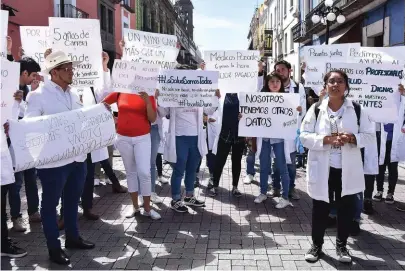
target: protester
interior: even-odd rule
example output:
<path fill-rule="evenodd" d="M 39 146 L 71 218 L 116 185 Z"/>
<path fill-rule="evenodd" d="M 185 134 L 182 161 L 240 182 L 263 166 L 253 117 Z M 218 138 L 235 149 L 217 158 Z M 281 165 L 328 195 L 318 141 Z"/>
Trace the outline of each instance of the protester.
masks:
<path fill-rule="evenodd" d="M 272 151 L 274 152 L 275 158 L 276 168 L 279 172 L 283 187 L 283 194 L 275 208 L 281 209 L 291 205 L 288 197 L 289 193 L 290 181 L 288 173 L 284 143 L 284 139 L 274 138 L 253 138 L 252 144 L 252 148 L 256 153 L 256 157 L 258 157 L 260 161 L 260 193 L 254 200 L 255 203 L 261 203 L 267 199 L 268 177 L 271 173 L 271 159 Z M 285 89 L 283 83 L 283 78 L 277 73 L 272 73 L 266 76 L 265 84 L 261 92 L 284 93 Z"/>
<path fill-rule="evenodd" d="M 346 247 L 351 225 L 356 207 L 356 194 L 364 190 L 364 173 L 360 149 L 372 142 L 374 136 L 374 128 L 366 111 L 362 111 L 358 126 L 355 110 L 356 104 L 346 98 L 350 90 L 347 74 L 341 71 L 332 71 L 325 75 L 324 82 L 328 97 L 321 102 L 312 106 L 303 121 L 300 138 L 304 146 L 309 149 L 307 170 L 308 194 L 313 199 L 312 230 L 312 246 L 305 256 L 305 261 L 316 262 L 320 257 L 329 215 L 330 204 L 337 208 L 338 219 L 336 245 L 336 250 L 339 262 L 351 262 L 351 257 Z"/>
<path fill-rule="evenodd" d="M 77 224 L 78 206 L 79 200 L 82 193 L 86 175 L 85 155 L 75 157 L 36 168 L 42 185 L 42 193 L 41 214 L 44 233 L 47 240 L 47 244 L 51 261 L 56 263 L 65 265 L 70 263 L 69 258 L 61 248 L 60 242 L 58 239 L 59 233 L 57 224 L 56 209 L 63 190 L 64 214 L 66 239 L 65 246 L 67 248 L 89 249 L 94 248 L 94 244 L 85 240 L 80 237 Z M 45 61 L 45 68 L 43 72 L 51 74 L 51 80 L 45 83 L 43 87 L 31 93 L 28 99 L 25 118 L 50 115 L 58 113 L 80 109 L 82 105 L 77 95 L 71 91 L 70 85 L 71 85 L 74 72 L 74 66 L 79 62 L 72 62 L 66 54 L 60 51 L 49 54 Z"/>
<path fill-rule="evenodd" d="M 173 164 L 173 171 L 171 179 L 171 189 L 172 195 L 171 208 L 177 212 L 188 212 L 187 206 L 203 207 L 206 204 L 194 197 L 194 184 L 196 177 L 196 170 L 200 161 L 202 156 L 204 156 L 208 153 L 206 141 L 206 134 L 203 128 L 203 114 L 211 115 L 215 112 L 216 108 L 167 108 L 161 107 L 158 102 L 158 110 L 161 117 L 165 116 L 169 116 L 170 121 L 168 134 L 166 140 L 164 155 L 164 159 Z M 181 182 L 185 172 L 185 181 L 186 194 L 184 198 L 184 203 L 181 199 Z M 178 65 L 175 69 L 186 70 L 193 69 L 187 65 Z M 217 98 L 221 97 L 218 89 L 216 93 Z"/>

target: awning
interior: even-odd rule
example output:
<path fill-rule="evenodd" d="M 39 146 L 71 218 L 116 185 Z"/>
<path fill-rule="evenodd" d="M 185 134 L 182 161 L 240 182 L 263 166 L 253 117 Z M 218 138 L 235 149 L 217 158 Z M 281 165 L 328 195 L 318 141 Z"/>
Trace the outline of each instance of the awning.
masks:
<path fill-rule="evenodd" d="M 329 37 L 329 44 L 334 44 L 336 42 L 355 26 L 356 23 L 355 23 L 347 27 L 335 32 L 334 34 Z M 324 43 L 321 45 L 325 45 L 325 41 Z"/>

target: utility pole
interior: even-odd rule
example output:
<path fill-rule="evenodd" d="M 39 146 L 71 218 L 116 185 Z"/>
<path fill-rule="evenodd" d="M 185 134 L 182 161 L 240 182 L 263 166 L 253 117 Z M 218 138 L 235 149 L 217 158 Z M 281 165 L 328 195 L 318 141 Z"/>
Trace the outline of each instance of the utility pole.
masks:
<path fill-rule="evenodd" d="M 60 17 L 65 17 L 65 7 L 64 0 L 60 0 Z"/>

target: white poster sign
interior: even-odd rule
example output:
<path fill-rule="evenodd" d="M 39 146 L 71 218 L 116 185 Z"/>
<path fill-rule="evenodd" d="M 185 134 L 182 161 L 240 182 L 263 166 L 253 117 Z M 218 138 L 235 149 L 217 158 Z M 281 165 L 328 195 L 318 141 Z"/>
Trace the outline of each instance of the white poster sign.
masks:
<path fill-rule="evenodd" d="M 45 26 L 20 26 L 20 32 L 22 47 L 26 56 L 32 57 L 35 61 L 41 65 L 41 68 L 44 68 L 44 64 L 45 60 L 44 54 L 47 49 L 52 48 L 52 41 L 50 35 L 49 27 Z"/>
<path fill-rule="evenodd" d="M 219 86 L 223 99 L 227 93 L 252 92 L 257 92 L 258 78 L 258 62 L 260 59 L 260 52 L 248 50 L 244 51 L 238 51 L 235 50 L 231 51 L 204 51 L 204 58 L 206 65 L 206 70 L 219 71 Z"/>
<path fill-rule="evenodd" d="M 391 123 L 396 121 L 398 117 L 398 108 L 400 100 L 400 95 L 398 90 L 398 86 L 403 78 L 404 74 L 402 69 L 403 68 L 397 65 L 383 64 L 368 64 L 346 63 L 326 63 L 326 72 L 333 70 L 342 70 L 346 72 L 349 77 L 350 93 L 349 97 L 363 106 L 370 116 L 371 120 L 376 122 Z"/>
<path fill-rule="evenodd" d="M 242 117 L 239 122 L 239 136 L 247 137 L 279 138 L 284 139 L 295 139 L 297 133 L 298 125 L 297 120 L 298 112 L 296 109 L 299 102 L 299 96 L 291 93 L 260 93 L 239 93 L 240 111 Z"/>
<path fill-rule="evenodd" d="M 1 94 L 1 125 L 3 125 L 7 120 L 11 119 L 12 115 L 12 109 L 15 101 L 13 95 L 19 88 L 20 63 L 16 62 L 11 62 L 4 58 L 2 58 L 1 61 L 0 94 Z"/>
<path fill-rule="evenodd" d="M 9 12 L 5 10 L 0 10 L 0 32 L 0 57 L 6 58 L 7 56 L 7 42 L 6 38 L 8 34 L 8 20 Z"/>
<path fill-rule="evenodd" d="M 112 83 L 111 87 L 114 92 L 130 93 L 134 93 L 145 92 L 151 96 L 154 96 L 157 86 L 157 81 L 160 69 L 160 65 L 152 64 L 148 64 L 129 61 L 125 61 L 116 59 L 114 62 L 114 65 L 112 73 Z"/>
<path fill-rule="evenodd" d="M 177 64 L 177 58 L 179 51 L 177 37 L 173 35 L 162 34 L 146 32 L 125 28 L 124 28 L 123 32 L 125 44 L 123 55 L 123 60 L 139 62 L 140 63 L 155 64 L 160 65 L 162 69 L 173 69 Z"/>
<path fill-rule="evenodd" d="M 10 136 L 15 154 L 16 164 L 15 172 L 53 163 L 59 161 L 86 154 L 90 152 L 110 145 L 114 142 L 116 135 L 114 122 L 112 114 L 101 104 L 68 112 L 59 113 L 57 114 L 26 119 L 10 122 Z"/>
<path fill-rule="evenodd" d="M 73 79 L 72 87 L 87 87 L 96 86 L 99 84 L 98 80 L 102 78 L 102 47 L 99 20 L 93 19 L 54 18 L 52 16 L 49 20 L 49 26 L 53 44 L 52 47 L 53 51 L 60 50 L 64 52 L 70 57 L 72 61 L 82 61 L 76 68 Z"/>
<path fill-rule="evenodd" d="M 345 44 L 319 45 L 315 46 L 307 46 L 303 47 L 303 57 L 306 64 L 309 62 L 345 62 L 349 59 L 350 51 L 354 47 L 357 51 L 360 47 L 360 43 L 347 43 Z"/>
<path fill-rule="evenodd" d="M 351 48 L 349 56 L 349 62 L 353 62 L 365 64 L 388 64 L 405 66 L 405 46 L 395 46 L 391 47 L 363 47 Z"/>
<path fill-rule="evenodd" d="M 6 142 L 6 146 L 1 145 L 0 160 L 0 167 L 1 172 L 0 173 L 1 181 L 1 185 L 5 185 L 7 184 L 14 183 L 15 181 L 14 172 L 13 168 L 11 155 Z M 6 137 L 4 133 L 2 133 L 1 137 Z"/>
<path fill-rule="evenodd" d="M 218 106 L 218 99 L 215 95 L 216 91 L 218 88 L 218 78 L 219 74 L 217 71 L 189 70 L 161 70 L 158 79 L 158 88 L 160 93 L 158 98 L 160 107 L 211 107 Z"/>

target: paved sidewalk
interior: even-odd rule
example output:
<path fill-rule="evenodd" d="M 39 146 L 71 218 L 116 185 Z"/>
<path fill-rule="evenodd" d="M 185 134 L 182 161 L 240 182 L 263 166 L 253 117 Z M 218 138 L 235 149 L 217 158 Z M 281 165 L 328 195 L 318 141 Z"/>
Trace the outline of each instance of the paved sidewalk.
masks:
<path fill-rule="evenodd" d="M 375 204 L 377 212 L 374 216 L 362 215 L 362 232 L 358 237 L 350 238 L 349 244 L 354 260 L 353 265 L 342 265 L 337 262 L 334 248 L 336 229 L 329 229 L 325 238 L 324 251 L 328 254 L 315 264 L 308 264 L 304 259 L 304 254 L 310 246 L 311 201 L 306 193 L 305 172 L 300 170 L 297 177 L 297 186 L 301 194 L 301 200 L 294 202 L 294 206 L 281 210 L 275 209 L 275 201 L 269 198 L 264 204 L 254 204 L 254 197 L 259 193 L 258 182 L 246 186 L 241 182 L 245 175 L 244 168 L 240 181 L 239 188 L 244 195 L 238 200 L 231 195 L 231 165 L 228 159 L 221 183 L 220 194 L 215 198 L 208 197 L 203 189 L 196 189 L 197 196 L 206 200 L 206 207 L 191 209 L 191 214 L 176 214 L 168 207 L 170 203 L 170 185 L 157 185 L 157 193 L 164 197 L 164 204 L 155 207 L 163 217 L 160 221 L 152 221 L 144 217 L 126 219 L 125 215 L 131 212 L 131 200 L 128 194 L 112 194 L 110 185 L 95 189 L 94 211 L 101 214 L 101 221 L 89 222 L 80 217 L 80 227 L 82 236 L 96 243 L 96 249 L 89 251 L 68 250 L 72 263 L 67 269 L 99 269 L 186 270 L 194 269 L 205 270 L 230 270 L 303 269 L 307 270 L 356 269 L 405 269 L 405 214 L 395 210 L 395 206 L 382 203 Z M 45 238 L 40 225 L 35 224 L 25 233 L 10 233 L 19 245 L 28 250 L 28 257 L 12 260 L 2 258 L 1 269 L 59 269 L 64 268 L 48 262 Z M 400 167 L 400 179 L 397 186 L 395 197 L 397 201 L 405 202 L 405 168 Z M 124 168 L 120 157 L 115 157 L 114 168 L 122 181 L 126 185 Z M 202 167 L 203 186 L 207 184 L 207 169 Z M 170 178 L 170 167 L 165 164 L 165 177 Z M 24 217 L 27 221 L 25 195 L 23 199 Z"/>

